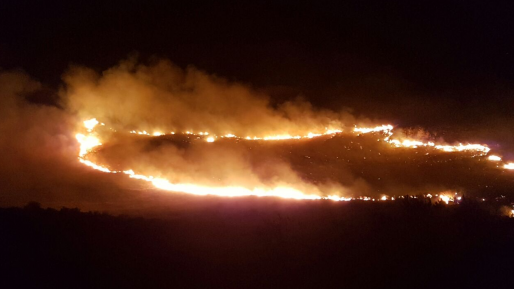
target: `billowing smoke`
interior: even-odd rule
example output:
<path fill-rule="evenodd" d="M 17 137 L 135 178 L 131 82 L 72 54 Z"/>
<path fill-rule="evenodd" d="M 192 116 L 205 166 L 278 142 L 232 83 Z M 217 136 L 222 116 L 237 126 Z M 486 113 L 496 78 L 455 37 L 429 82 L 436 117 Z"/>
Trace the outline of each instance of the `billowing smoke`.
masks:
<path fill-rule="evenodd" d="M 87 68 L 74 67 L 64 76 L 65 86 L 60 93 L 60 106 L 35 104 L 25 99 L 41 89 L 43 85 L 21 72 L 3 72 L 0 76 L 1 113 L 0 118 L 0 155 L 4 164 L 0 170 L 2 192 L 0 199 L 0 205 L 21 205 L 33 199 L 49 206 L 76 206 L 92 209 L 113 209 L 107 203 L 116 203 L 115 207 L 145 205 L 138 201 L 148 192 L 143 192 L 148 186 L 135 181 L 91 171 L 77 161 L 78 145 L 74 136 L 84 120 L 95 116 L 110 128 L 183 132 L 187 130 L 262 136 L 266 134 L 304 134 L 311 131 L 325 131 L 331 128 L 342 128 L 353 121 L 351 114 L 315 110 L 309 103 L 299 100 L 279 104 L 273 103 L 265 96 L 242 84 L 232 83 L 190 67 L 184 71 L 165 60 L 147 66 L 128 60 L 100 75 Z M 301 177 L 292 167 L 289 160 L 281 159 L 279 151 L 261 147 L 261 155 L 253 154 L 251 147 L 241 146 L 236 142 L 217 142 L 210 146 L 194 145 L 182 146 L 174 142 L 162 142 L 156 145 L 143 140 L 117 142 L 116 137 L 106 135 L 107 148 L 92 157 L 125 168 L 131 168 L 176 182 L 197 183 L 215 186 L 239 185 L 251 188 L 258 187 L 291 186 L 310 194 L 349 193 L 339 183 L 331 181 L 312 183 Z M 118 149 L 110 150 L 108 144 Z"/>
<path fill-rule="evenodd" d="M 64 206 L 98 210 L 112 210 L 117 207 L 128 206 L 127 202 L 134 203 L 135 196 L 129 191 L 123 190 L 122 182 L 99 173 L 91 171 L 77 162 L 77 154 L 79 146 L 74 136 L 77 118 L 56 106 L 36 104 L 26 100 L 40 92 L 44 88 L 42 84 L 30 78 L 26 73 L 18 71 L 0 71 L 0 206 L 22 206 L 31 201 L 41 202 L 45 206 L 59 207 Z"/>
<path fill-rule="evenodd" d="M 184 70 L 165 60 L 161 60 L 149 65 L 138 64 L 133 60 L 127 60 L 99 75 L 90 69 L 75 67 L 63 77 L 67 87 L 63 94 L 67 108 L 73 113 L 84 119 L 94 117 L 110 125 L 125 129 L 166 132 L 176 131 L 181 132 L 189 131 L 214 133 L 219 135 L 232 134 L 250 137 L 279 134 L 304 135 L 310 132 L 323 132 L 329 129 L 341 129 L 356 122 L 349 113 L 314 109 L 309 103 L 301 100 L 285 102 L 280 104 L 272 103 L 268 97 L 244 85 L 231 82 L 191 67 Z"/>
<path fill-rule="evenodd" d="M 0 153 L 2 164 L 0 171 L 2 178 L 2 202 L 12 201 L 32 191 L 36 191 L 47 185 L 46 190 L 53 190 L 50 184 L 56 179 L 64 163 L 74 163 L 77 145 L 70 134 L 74 124 L 71 118 L 63 111 L 55 107 L 32 104 L 26 101 L 24 97 L 40 89 L 42 85 L 21 72 L 0 72 Z"/>
<path fill-rule="evenodd" d="M 103 145 L 96 151 L 87 155 L 89 159 L 117 171 L 132 169 L 137 173 L 166 179 L 172 183 L 196 184 L 215 187 L 242 186 L 248 188 L 292 187 L 308 194 L 349 196 L 371 196 L 433 193 L 449 189 L 469 191 L 489 189 L 489 181 L 495 178 L 495 193 L 503 192 L 513 184 L 507 176 L 499 175 L 493 164 L 465 154 L 452 155 L 421 149 L 394 148 L 379 134 L 360 135 L 351 133 L 354 125 L 370 124 L 367 119 L 357 119 L 345 111 L 320 110 L 300 99 L 278 103 L 248 85 L 232 82 L 190 67 L 184 70 L 165 60 L 156 61 L 149 65 L 138 64 L 133 58 L 100 74 L 88 68 L 74 67 L 64 74 L 64 84 L 59 93 L 59 103 L 53 106 L 37 104 L 27 101 L 27 97 L 41 89 L 42 85 L 21 72 L 1 72 L 0 80 L 0 154 L 3 164 L 0 168 L 0 205 L 21 205 L 32 200 L 39 201 L 48 206 L 76 206 L 86 209 L 128 211 L 172 205 L 162 201 L 162 195 L 181 199 L 180 194 L 156 191 L 150 184 L 130 179 L 125 175 L 100 173 L 80 164 L 77 159 L 79 147 L 74 135 L 80 131 L 84 120 L 95 118 L 106 125 L 97 127 Z M 247 137 L 263 137 L 273 135 L 306 135 L 310 133 L 323 133 L 329 130 L 342 130 L 348 134 L 326 136 L 322 138 L 281 141 L 256 141 L 220 138 L 227 133 Z M 395 131 L 396 138 L 443 142 L 442 137 L 417 128 Z M 198 135 L 180 134 L 187 131 L 206 132 L 219 138 L 211 144 Z M 127 133 L 131 131 L 146 131 L 150 134 L 177 132 L 174 136 L 150 137 Z"/>
<path fill-rule="evenodd" d="M 66 87 L 61 93 L 64 104 L 70 113 L 81 119 L 96 118 L 110 128 L 120 131 L 145 131 L 150 133 L 191 132 L 208 132 L 212 135 L 234 134 L 241 136 L 262 137 L 270 135 L 306 135 L 310 133 L 321 133 L 334 129 L 351 131 L 356 120 L 349 113 L 315 109 L 306 101 L 294 100 L 283 103 L 272 103 L 268 97 L 242 84 L 230 82 L 190 67 L 184 70 L 163 59 L 150 65 L 142 65 L 130 59 L 100 75 L 90 69 L 75 67 L 64 76 Z M 349 190 L 344 186 L 353 185 L 354 178 L 348 170 L 343 176 L 347 181 L 343 186 L 336 180 L 327 179 L 314 184 L 299 175 L 291 165 L 291 160 L 287 159 L 273 147 L 262 149 L 258 155 L 254 153 L 257 149 L 237 142 L 219 142 L 207 145 L 203 142 L 197 144 L 188 138 L 186 146 L 179 146 L 176 141 L 131 142 L 126 139 L 107 139 L 115 149 L 105 148 L 95 156 L 101 163 L 112 164 L 119 170 L 132 169 L 144 174 L 167 179 L 174 183 L 192 183 L 219 187 L 230 186 L 241 186 L 252 189 L 257 188 L 292 187 L 308 194 L 325 195 L 350 195 Z M 359 187 L 363 187 L 363 181 L 359 179 Z"/>

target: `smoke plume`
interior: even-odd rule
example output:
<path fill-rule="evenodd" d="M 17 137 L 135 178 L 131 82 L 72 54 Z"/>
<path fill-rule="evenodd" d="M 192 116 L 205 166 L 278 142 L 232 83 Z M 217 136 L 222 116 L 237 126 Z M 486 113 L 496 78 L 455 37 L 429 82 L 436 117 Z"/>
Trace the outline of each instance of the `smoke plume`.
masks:
<path fill-rule="evenodd" d="M 64 76 L 66 90 L 62 93 L 66 106 L 70 112 L 84 119 L 95 117 L 108 124 L 122 129 L 168 132 L 175 131 L 182 132 L 189 131 L 214 133 L 219 135 L 232 134 L 243 136 L 259 136 L 281 134 L 301 135 L 313 130 L 319 132 L 329 129 L 343 128 L 348 124 L 352 125 L 355 121 L 349 113 L 314 109 L 308 102 L 297 100 L 278 104 L 272 103 L 268 97 L 245 85 L 234 83 L 191 67 L 184 70 L 165 60 L 160 60 L 150 65 L 138 64 L 134 59 L 129 59 L 106 71 L 100 75 L 90 69 L 75 67 Z"/>
<path fill-rule="evenodd" d="M 504 192 L 511 184 L 510 178 L 498 177 L 497 170 L 490 164 L 464 154 L 455 157 L 412 149 L 396 149 L 380 140 L 381 136 L 368 135 L 362 136 L 350 133 L 355 125 L 370 124 L 368 119 L 357 119 L 347 112 L 318 109 L 300 98 L 278 103 L 251 86 L 227 80 L 192 67 L 183 69 L 166 60 L 158 60 L 145 65 L 130 58 L 101 73 L 85 67 L 73 66 L 64 75 L 57 105 L 36 104 L 26 99 L 44 86 L 21 72 L 0 72 L 0 154 L 3 164 L 0 168 L 0 205 L 21 205 L 34 199 L 48 206 L 76 206 L 86 209 L 119 211 L 142 211 L 160 206 L 179 206 L 181 195 L 157 190 L 146 183 L 130 179 L 125 175 L 100 173 L 80 164 L 77 159 L 79 147 L 74 134 L 83 130 L 83 120 L 95 118 L 105 125 L 97 128 L 102 146 L 86 157 L 113 170 L 133 170 L 138 173 L 168 180 L 172 183 L 196 184 L 214 187 L 240 186 L 251 189 L 258 188 L 291 187 L 308 194 L 346 196 L 371 196 L 433 193 L 449 189 L 469 191 L 484 188 L 495 177 L 495 193 Z M 304 136 L 310 133 L 323 133 L 329 130 L 343 130 L 343 134 L 311 139 L 280 141 L 253 141 L 220 137 L 229 134 L 252 138 L 279 135 Z M 395 131 L 396 138 L 443 141 L 441 136 L 416 128 Z M 165 136 L 152 137 L 129 134 L 130 130 L 169 134 Z M 219 137 L 212 144 L 195 134 L 180 134 L 189 131 Z M 173 202 L 162 200 L 173 197 Z"/>

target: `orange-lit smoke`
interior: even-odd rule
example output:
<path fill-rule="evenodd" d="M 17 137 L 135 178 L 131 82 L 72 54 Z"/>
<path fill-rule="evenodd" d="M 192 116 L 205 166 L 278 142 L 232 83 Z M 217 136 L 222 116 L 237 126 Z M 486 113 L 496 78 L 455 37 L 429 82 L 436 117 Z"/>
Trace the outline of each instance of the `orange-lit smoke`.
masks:
<path fill-rule="evenodd" d="M 308 103 L 301 101 L 292 101 L 281 104 L 274 104 L 265 96 L 241 84 L 233 83 L 207 74 L 192 67 L 182 70 L 168 61 L 162 60 L 150 65 L 141 65 L 132 60 L 128 60 L 100 75 L 86 68 L 74 68 L 64 77 L 67 87 L 62 93 L 65 104 L 69 111 L 86 121 L 79 127 L 76 137 L 80 144 L 79 159 L 83 164 L 104 172 L 124 173 L 130 177 L 146 181 L 161 189 L 202 195 L 210 193 L 223 196 L 256 195 L 270 195 L 300 199 L 314 199 L 327 198 L 345 201 L 349 195 L 362 195 L 339 186 L 327 185 L 322 189 L 320 185 L 314 185 L 304 181 L 284 162 L 278 161 L 266 169 L 274 173 L 273 181 L 264 181 L 252 171 L 242 154 L 235 150 L 196 151 L 201 160 L 196 162 L 183 157 L 184 152 L 174 147 L 162 148 L 155 153 L 134 146 L 129 153 L 141 161 L 130 162 L 122 161 L 127 167 L 112 170 L 105 166 L 88 159 L 88 153 L 110 140 L 112 134 L 117 132 L 158 137 L 166 135 L 183 134 L 201 138 L 210 144 L 222 138 L 265 141 L 294 140 L 346 133 L 367 134 L 380 134 L 383 141 L 395 148 L 412 148 L 425 147 L 448 153 L 470 152 L 474 156 L 486 156 L 490 150 L 485 144 L 449 144 L 442 142 L 428 141 L 396 133 L 390 124 L 365 127 L 355 127 L 354 123 L 362 123 L 347 113 L 315 109 Z M 150 160 L 167 166 L 170 170 L 165 172 L 150 164 Z M 99 136 L 95 128 L 103 124 L 109 132 Z M 497 156 L 489 156 L 489 161 L 499 161 Z M 509 169 L 511 164 L 505 164 L 504 168 Z"/>
<path fill-rule="evenodd" d="M 347 113 L 316 109 L 307 102 L 299 100 L 275 104 L 265 95 L 244 85 L 230 82 L 215 76 L 209 75 L 193 67 L 183 70 L 164 59 L 148 66 L 138 64 L 133 60 L 127 60 L 99 75 L 90 69 L 76 67 L 64 76 L 66 87 L 62 94 L 65 106 L 82 120 L 96 118 L 116 130 L 130 131 L 134 133 L 151 135 L 168 134 L 172 132 L 205 132 L 219 136 L 235 135 L 246 138 L 255 138 L 284 139 L 344 130 L 345 125 L 355 123 L 353 116 Z"/>
<path fill-rule="evenodd" d="M 121 170 L 112 170 L 105 166 L 100 165 L 86 159 L 85 158 L 88 153 L 102 145 L 94 129 L 98 121 L 94 118 L 83 122 L 86 131 L 86 135 L 79 133 L 75 136 L 80 144 L 79 161 L 83 164 L 96 170 L 107 173 L 121 173 L 127 175 L 131 178 L 145 181 L 152 184 L 156 188 L 167 191 L 179 192 L 196 195 L 213 195 L 225 197 L 252 196 L 256 196 L 260 197 L 269 196 L 291 199 L 304 199 L 313 200 L 328 199 L 338 201 L 347 201 L 352 199 L 348 197 L 342 197 L 336 194 L 328 195 L 324 193 L 316 186 L 307 184 L 296 178 L 295 174 L 286 170 L 287 175 L 283 177 L 289 179 L 289 182 L 280 181 L 271 185 L 266 185 L 251 176 L 247 177 L 244 174 L 250 174 L 249 170 L 243 168 L 244 185 L 239 184 L 222 186 L 210 185 L 204 185 L 197 183 L 173 183 L 166 179 L 149 175 L 137 174 L 131 169 Z M 237 157 L 236 160 L 226 160 L 218 165 L 222 166 L 227 165 L 227 161 L 233 163 L 237 161 Z M 238 170 L 232 170 L 230 174 L 235 175 L 239 174 Z M 217 164 L 212 164 L 213 168 L 219 171 L 219 168 L 213 166 Z M 190 180 L 197 180 L 198 176 L 195 177 Z M 335 189 L 334 185 L 331 190 Z M 167 154 L 168 157 L 172 154 Z"/>

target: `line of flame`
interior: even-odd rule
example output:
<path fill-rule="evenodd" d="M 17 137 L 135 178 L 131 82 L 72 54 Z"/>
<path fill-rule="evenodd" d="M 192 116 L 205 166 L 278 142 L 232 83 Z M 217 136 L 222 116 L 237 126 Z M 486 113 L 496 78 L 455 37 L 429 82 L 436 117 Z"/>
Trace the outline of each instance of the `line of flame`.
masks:
<path fill-rule="evenodd" d="M 95 118 L 83 122 L 88 134 L 76 133 L 76 138 L 80 145 L 80 149 L 78 157 L 80 163 L 99 171 L 107 173 L 121 173 L 127 175 L 131 178 L 145 181 L 150 183 L 156 188 L 167 191 L 181 192 L 196 195 L 213 195 L 225 197 L 256 196 L 260 197 L 269 196 L 291 199 L 306 200 L 320 200 L 325 199 L 337 201 L 346 201 L 355 200 L 355 198 L 342 197 L 335 195 L 325 196 L 321 196 L 313 194 L 307 194 L 301 191 L 291 187 L 280 186 L 273 188 L 255 188 L 251 189 L 240 186 L 213 187 L 194 184 L 174 184 L 165 179 L 137 174 L 132 170 L 114 171 L 85 159 L 86 155 L 94 149 L 102 145 L 100 141 L 93 131 L 99 123 Z M 436 145 L 431 142 L 425 143 L 418 141 L 410 140 L 406 140 L 402 142 L 389 139 L 393 134 L 391 125 L 383 125 L 372 128 L 355 128 L 354 131 L 360 133 L 385 133 L 387 136 L 384 140 L 398 147 L 402 147 L 415 148 L 421 146 L 428 146 L 448 152 L 458 152 L 470 150 L 479 152 L 483 155 L 487 154 L 490 150 L 487 146 L 472 144 L 455 146 L 443 145 Z M 245 138 L 251 140 L 280 140 L 310 138 L 341 133 L 343 130 L 328 130 L 324 133 L 320 134 L 309 133 L 307 136 L 294 136 L 286 135 L 262 137 L 263 138 Z M 441 195 L 439 199 L 446 203 L 454 200 L 454 196 Z M 514 163 L 509 163 L 504 165 L 504 169 L 514 169 Z M 356 199 L 367 201 L 376 201 L 368 197 L 360 197 Z M 232 138 L 240 138 L 232 134 L 228 134 L 221 137 Z M 142 132 L 131 131 L 130 133 L 149 135 L 146 131 Z M 494 161 L 498 161 L 498 156 L 491 156 L 487 159 Z M 210 135 L 207 139 L 208 143 L 214 141 L 214 137 Z M 379 200 L 385 201 L 390 198 L 387 196 L 382 196 Z M 163 133 L 157 132 L 152 135 L 157 136 L 165 135 Z M 202 132 L 198 135 L 209 136 L 208 132 Z M 186 132 L 186 134 L 194 134 L 191 132 Z"/>
<path fill-rule="evenodd" d="M 307 194 L 297 189 L 290 187 L 280 186 L 272 188 L 255 188 L 251 189 L 240 186 L 213 187 L 194 184 L 174 184 L 167 180 L 162 178 L 157 178 L 140 174 L 136 174 L 133 170 L 114 171 L 85 159 L 86 155 L 94 149 L 102 145 L 99 139 L 93 133 L 94 128 L 99 122 L 95 119 L 91 119 L 83 122 L 88 134 L 86 135 L 80 133 L 76 134 L 76 138 L 80 145 L 79 157 L 78 158 L 81 163 L 96 170 L 107 173 L 123 173 L 131 178 L 145 181 L 151 183 L 154 187 L 162 190 L 186 193 L 196 195 L 213 195 L 225 197 L 230 197 L 253 196 L 262 197 L 271 196 L 289 199 L 306 200 L 318 200 L 327 199 L 337 201 L 349 201 L 353 198 L 340 197 L 336 195 L 331 195 L 326 197 L 313 194 Z M 272 139 L 288 139 L 287 136 L 280 136 L 269 138 L 261 138 L 265 140 Z M 322 134 L 309 134 L 307 137 L 311 138 L 317 136 Z M 164 135 L 160 133 L 154 133 L 153 135 L 157 136 Z M 341 131 L 331 131 L 331 134 L 337 133 Z M 137 133 L 142 134 L 149 135 L 147 132 Z M 235 137 L 232 134 L 225 137 Z M 208 135 L 208 133 L 202 133 L 202 135 Z M 193 134 L 188 131 L 187 134 Z"/>
<path fill-rule="evenodd" d="M 426 147 L 432 147 L 435 149 L 450 152 L 475 151 L 481 156 L 489 154 L 490 148 L 485 145 L 478 144 L 438 145 L 432 142 L 423 142 L 416 140 L 405 140 L 401 141 L 396 139 L 391 139 L 393 135 L 393 126 L 388 124 L 374 127 L 355 127 L 354 132 L 362 134 L 371 133 L 382 133 L 387 136 L 383 140 L 397 147 L 411 148 Z M 310 132 L 306 135 L 291 135 L 287 134 L 281 135 L 273 135 L 261 137 L 256 136 L 252 137 L 249 136 L 245 137 L 237 136 L 233 134 L 226 134 L 219 137 L 222 138 L 233 138 L 251 140 L 263 140 L 267 141 L 276 140 L 287 140 L 313 138 L 323 136 L 338 134 L 344 132 L 339 129 L 326 129 L 326 131 L 322 133 L 314 133 Z M 198 136 L 210 136 L 206 138 L 206 142 L 214 142 L 218 137 L 210 134 L 207 132 L 194 133 L 187 130 L 184 134 Z M 129 132 L 133 134 L 152 136 L 162 136 L 167 135 L 166 133 L 158 132 L 150 133 L 146 131 L 137 131 L 133 130 Z M 174 135 L 176 132 L 170 132 L 169 134 Z"/>

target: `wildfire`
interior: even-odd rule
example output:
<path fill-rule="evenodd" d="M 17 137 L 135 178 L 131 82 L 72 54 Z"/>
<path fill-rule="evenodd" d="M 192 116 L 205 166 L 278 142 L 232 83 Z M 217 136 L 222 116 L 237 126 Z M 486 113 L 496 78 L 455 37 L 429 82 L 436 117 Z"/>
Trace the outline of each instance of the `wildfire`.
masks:
<path fill-rule="evenodd" d="M 78 141 L 80 145 L 79 157 L 83 157 L 90 151 L 95 147 L 102 145 L 98 138 L 94 137 L 95 136 L 80 134 L 76 134 L 76 138 Z"/>
<path fill-rule="evenodd" d="M 251 140 L 263 140 L 267 141 L 278 140 L 289 140 L 309 138 L 309 139 L 322 136 L 339 134 L 343 132 L 343 130 L 337 129 L 326 129 L 326 131 L 322 133 L 314 133 L 310 132 L 305 135 L 291 135 L 287 134 L 279 135 L 272 135 L 259 137 L 255 136 L 251 137 L 251 136 L 242 137 L 230 133 L 220 136 L 222 138 L 233 138 Z M 134 134 L 152 136 L 161 136 L 166 135 L 165 133 L 155 132 L 151 134 L 145 130 L 141 131 L 132 130 L 128 133 Z M 201 132 L 195 133 L 191 131 L 187 131 L 183 134 L 198 136 L 208 136 L 211 134 L 207 132 Z M 216 137 L 211 136 L 206 139 L 209 142 L 214 142 Z M 174 136 L 175 132 L 174 132 L 169 133 Z M 91 129 L 95 127 L 92 125 Z M 90 130 L 87 131 L 90 132 Z"/>
<path fill-rule="evenodd" d="M 121 173 L 127 175 L 131 178 L 149 182 L 156 188 L 167 191 L 181 192 L 196 195 L 214 195 L 226 197 L 253 196 L 263 197 L 266 196 L 271 196 L 290 199 L 307 200 L 318 200 L 325 199 L 337 201 L 349 201 L 353 199 L 335 195 L 323 196 L 313 194 L 308 194 L 292 187 L 279 186 L 270 188 L 266 187 L 262 187 L 248 188 L 240 186 L 230 186 L 218 187 L 206 186 L 195 184 L 176 184 L 172 183 L 168 180 L 140 174 L 136 174 L 133 170 L 116 171 L 84 159 L 93 149 L 102 145 L 101 141 L 94 132 L 95 127 L 101 123 L 94 118 L 83 122 L 87 134 L 77 133 L 76 138 L 80 145 L 78 158 L 81 163 L 96 170 L 107 173 Z M 487 146 L 476 144 L 458 145 L 454 146 L 448 145 L 437 145 L 432 142 L 423 142 L 416 140 L 407 140 L 399 141 L 391 138 L 393 134 L 393 125 L 383 125 L 372 128 L 355 128 L 353 132 L 362 133 L 384 133 L 387 137 L 383 140 L 397 147 L 413 148 L 422 147 L 430 147 L 448 152 L 474 151 L 482 155 L 487 154 L 490 150 Z M 248 137 L 244 138 L 231 134 L 225 134 L 220 138 L 235 138 L 251 140 L 261 140 L 265 141 L 310 138 L 337 134 L 342 132 L 342 130 L 336 129 L 326 129 L 325 133 L 314 133 L 310 132 L 306 135 L 302 136 L 293 136 L 288 134 L 259 137 Z M 211 135 L 207 132 L 200 132 L 196 134 L 188 130 L 185 134 L 203 136 L 207 142 L 214 142 L 217 137 Z M 137 131 L 133 130 L 128 133 L 143 135 L 161 136 L 166 134 L 157 131 L 151 134 L 146 131 Z M 442 193 L 438 198 L 446 203 L 453 202 L 456 197 Z M 500 157 L 491 154 L 487 160 L 496 161 L 501 161 Z M 506 163 L 503 168 L 510 170 L 514 168 L 514 163 Z M 368 201 L 375 200 L 368 197 L 359 197 L 358 200 Z M 385 201 L 389 199 L 388 196 L 383 195 L 378 201 Z M 431 198 L 431 194 L 426 195 Z M 390 200 L 394 200 L 393 196 Z"/>
<path fill-rule="evenodd" d="M 447 152 L 453 152 L 472 151 L 476 152 L 480 155 L 486 155 L 490 150 L 490 148 L 484 145 L 476 144 L 469 144 L 465 145 L 461 144 L 457 145 L 437 145 L 432 142 L 424 142 L 417 140 L 411 140 L 407 139 L 402 141 L 395 139 L 391 139 L 393 135 L 393 125 L 384 125 L 371 128 L 361 128 L 355 127 L 354 132 L 365 134 L 368 133 L 383 133 L 387 136 L 384 139 L 384 141 L 388 142 L 398 148 L 401 147 L 407 148 L 430 147 Z M 488 158 L 492 161 L 494 159 Z"/>
<path fill-rule="evenodd" d="M 270 196 L 288 199 L 307 200 L 316 200 L 327 199 L 337 201 L 348 201 L 353 200 L 350 198 L 341 197 L 334 195 L 324 197 L 313 194 L 306 194 L 303 192 L 294 188 L 280 186 L 273 188 L 255 188 L 251 189 L 240 186 L 235 186 L 217 187 L 205 186 L 194 184 L 174 184 L 165 179 L 137 174 L 132 170 L 118 171 L 113 171 L 105 167 L 96 164 L 90 161 L 82 159 L 79 159 L 80 162 L 87 166 L 100 171 L 108 173 L 122 173 L 127 175 L 131 178 L 145 181 L 150 183 L 156 188 L 167 191 L 181 192 L 189 194 L 205 196 L 206 195 L 213 195 L 225 197 L 238 197 L 247 196 L 268 197 Z"/>
<path fill-rule="evenodd" d="M 217 187 L 211 187 L 192 184 L 171 184 L 168 180 L 160 178 L 155 178 L 151 176 L 147 176 L 136 174 L 131 170 L 122 171 L 131 178 L 142 180 L 152 183 L 157 188 L 168 191 L 180 192 L 197 195 L 214 195 L 226 197 L 255 196 L 261 197 L 268 196 L 272 196 L 290 199 L 304 199 L 315 200 L 324 199 L 323 197 L 316 195 L 308 195 L 296 189 L 288 187 L 277 187 L 269 189 L 261 188 L 256 188 L 250 189 L 239 186 Z M 329 199 L 340 201 L 348 199 L 332 196 Z"/>
<path fill-rule="evenodd" d="M 453 198 L 451 196 L 445 195 L 440 195 L 440 197 L 439 198 L 444 202 L 447 204 L 451 201 L 453 201 Z"/>
<path fill-rule="evenodd" d="M 76 138 L 80 145 L 79 157 L 79 161 L 83 164 L 93 169 L 107 173 L 123 173 L 131 178 L 145 181 L 151 183 L 154 187 L 162 190 L 180 192 L 196 195 L 214 195 L 226 197 L 255 196 L 260 197 L 271 196 L 289 199 L 308 200 L 316 200 L 327 199 L 337 201 L 348 201 L 352 199 L 334 195 L 325 197 L 313 194 L 307 194 L 297 189 L 290 187 L 279 186 L 272 188 L 261 188 L 257 187 L 252 189 L 240 186 L 213 187 L 194 184 L 174 184 L 165 179 L 137 174 L 132 170 L 116 171 L 94 163 L 84 158 L 94 148 L 102 145 L 99 139 L 93 135 L 93 130 L 99 122 L 95 119 L 91 119 L 84 121 L 84 126 L 88 132 L 87 135 L 77 133 Z M 274 137 L 261 138 L 265 140 L 290 139 L 290 136 L 276 136 Z M 144 135 L 151 135 L 145 131 L 140 132 L 136 131 L 130 131 L 130 133 Z M 209 135 L 206 142 L 214 142 L 215 138 Z M 307 137 L 312 138 L 323 134 L 313 134 L 309 133 Z M 160 136 L 165 134 L 156 131 L 153 136 Z M 228 134 L 223 137 L 232 138 L 237 137 L 232 134 Z M 198 134 L 206 137 L 210 133 L 202 132 Z M 330 134 L 337 133 L 341 131 L 330 131 Z M 189 131 L 185 134 L 194 134 Z"/>
<path fill-rule="evenodd" d="M 92 119 L 84 121 L 84 125 L 88 132 L 91 132 L 99 123 L 96 118 L 92 118 Z"/>
<path fill-rule="evenodd" d="M 438 145 L 434 147 L 437 149 L 442 150 L 448 152 L 456 152 L 469 151 L 473 151 L 482 152 L 483 154 L 487 154 L 490 150 L 491 149 L 486 146 L 478 144 L 469 144 L 465 145 L 459 144 L 458 146 L 442 145 Z"/>
<path fill-rule="evenodd" d="M 500 161 L 502 160 L 501 157 L 494 155 L 492 155 L 488 157 L 488 160 L 493 161 Z"/>
<path fill-rule="evenodd" d="M 514 170 L 514 163 L 508 163 L 504 165 L 504 167 L 505 169 Z"/>
<path fill-rule="evenodd" d="M 392 131 L 393 130 L 393 126 L 391 125 L 383 125 L 379 126 L 371 128 L 360 128 L 356 127 L 354 130 L 355 132 L 362 133 L 380 132 L 388 133 Z"/>

